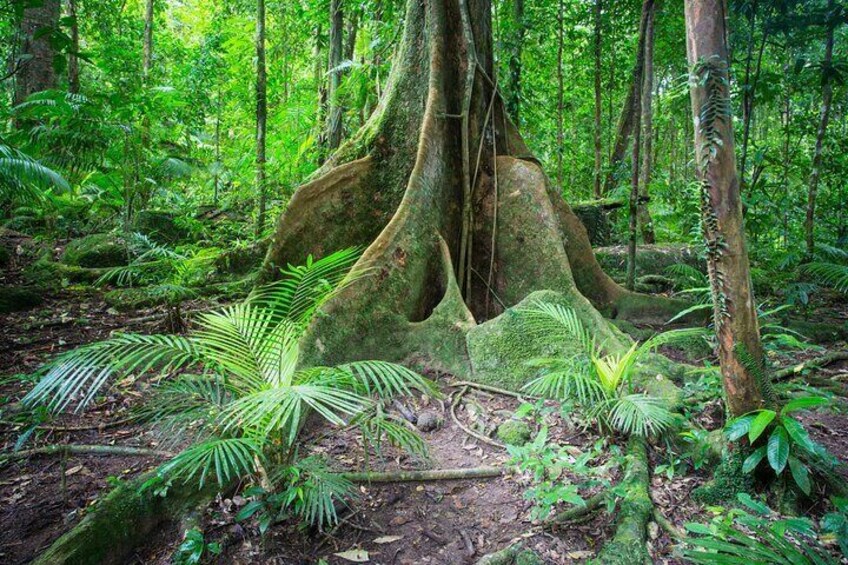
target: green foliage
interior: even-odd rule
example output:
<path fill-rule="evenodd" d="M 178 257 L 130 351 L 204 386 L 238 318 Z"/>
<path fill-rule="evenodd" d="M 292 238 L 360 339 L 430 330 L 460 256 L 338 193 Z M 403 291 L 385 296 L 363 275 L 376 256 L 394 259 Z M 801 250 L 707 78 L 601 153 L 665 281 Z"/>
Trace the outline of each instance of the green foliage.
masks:
<path fill-rule="evenodd" d="M 113 374 L 141 376 L 154 372 L 153 399 L 146 408 L 146 414 L 170 431 L 188 432 L 197 441 L 161 467 L 160 473 L 164 478 L 204 484 L 213 474 L 222 487 L 237 478 L 265 472 L 264 467 L 294 469 L 299 464 L 293 459 L 298 437 L 308 414 L 315 413 L 332 425 L 343 426 L 350 422 L 359 425 L 366 440 L 378 445 L 384 440 L 426 458 L 426 446 L 415 433 L 383 413 L 380 402 L 416 391 L 432 395 L 436 391 L 428 381 L 405 367 L 381 361 L 357 361 L 333 367 L 299 365 L 298 342 L 316 309 L 359 273 L 349 272 L 357 252 L 346 250 L 286 271 L 287 281 L 256 292 L 243 302 L 200 316 L 195 331 L 188 336 L 124 334 L 65 353 L 47 367 L 45 375 L 23 401 L 27 405 L 47 404 L 54 413 L 74 405 L 80 411 L 95 397 Z M 280 480 L 287 486 L 280 503 L 308 521 L 334 520 L 336 516 L 328 500 L 347 488 L 306 459 L 300 472 Z"/>
<path fill-rule="evenodd" d="M 809 468 L 802 460 L 812 458 L 824 450 L 811 439 L 801 423 L 789 414 L 797 411 L 821 406 L 830 403 L 827 399 L 820 397 L 801 397 L 790 401 L 778 411 L 767 409 L 761 409 L 729 421 L 725 428 L 725 434 L 730 441 L 736 441 L 746 436 L 749 444 L 754 450 L 742 464 L 743 473 L 752 473 L 763 460 L 767 461 L 772 471 L 779 476 L 788 468 L 795 483 L 803 492 L 810 495 L 812 487 Z M 765 444 L 758 439 L 767 437 Z M 769 434 L 764 433 L 771 429 Z"/>
<path fill-rule="evenodd" d="M 744 508 L 726 509 L 719 507 L 711 509 L 715 515 L 709 524 L 690 523 L 685 526 L 689 532 L 696 535 L 687 538 L 684 556 L 693 563 L 704 564 L 729 565 L 742 562 L 783 564 L 790 565 L 812 563 L 817 565 L 834 564 L 838 562 L 819 544 L 814 523 L 807 518 L 779 518 L 765 505 L 753 499 L 747 493 L 739 493 L 737 499 Z"/>
<path fill-rule="evenodd" d="M 831 500 L 835 510 L 824 515 L 821 521 L 821 528 L 825 535 L 830 536 L 838 543 L 844 557 L 848 558 L 848 499 L 834 496 Z"/>
<path fill-rule="evenodd" d="M 220 554 L 222 549 L 219 543 L 215 542 L 207 543 L 203 533 L 195 527 L 186 531 L 182 542 L 173 558 L 174 565 L 195 565 L 201 563 L 206 556 L 216 556 Z"/>
<path fill-rule="evenodd" d="M 640 345 L 635 344 L 625 351 L 606 353 L 604 344 L 598 344 L 584 327 L 575 311 L 558 305 L 541 303 L 523 313 L 529 331 L 546 339 L 572 340 L 580 346 L 579 352 L 568 358 L 531 359 L 530 365 L 539 369 L 539 376 L 526 385 L 526 390 L 535 395 L 563 400 L 575 400 L 586 410 L 587 416 L 598 421 L 602 428 L 609 431 L 646 436 L 661 434 L 674 425 L 675 419 L 665 400 L 636 391 L 634 380 L 637 363 L 658 347 L 679 340 L 704 335 L 704 329 L 675 330 L 654 336 Z"/>

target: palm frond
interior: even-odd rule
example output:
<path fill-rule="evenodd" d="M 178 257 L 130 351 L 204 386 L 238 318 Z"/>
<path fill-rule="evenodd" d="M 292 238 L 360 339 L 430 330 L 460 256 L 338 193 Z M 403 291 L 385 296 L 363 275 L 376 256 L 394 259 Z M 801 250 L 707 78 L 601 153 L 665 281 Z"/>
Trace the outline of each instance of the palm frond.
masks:
<path fill-rule="evenodd" d="M 361 248 L 348 248 L 331 254 L 316 261 L 309 257 L 306 264 L 301 266 L 290 266 L 282 271 L 280 280 L 255 290 L 248 298 L 248 302 L 274 312 L 277 316 L 284 317 L 296 323 L 305 324 L 310 320 L 314 312 L 326 301 L 366 272 L 362 269 L 351 270 L 361 256 Z"/>
<path fill-rule="evenodd" d="M 708 328 L 700 327 L 694 327 L 692 328 L 684 328 L 672 330 L 655 335 L 644 342 L 640 347 L 640 354 L 649 352 L 665 345 L 684 342 L 693 339 L 709 337 L 712 333 Z"/>
<path fill-rule="evenodd" d="M 601 400 L 605 395 L 605 391 L 594 374 L 588 370 L 587 360 L 577 357 L 569 358 L 543 358 L 531 360 L 528 365 L 539 368 L 540 374 L 524 386 L 524 390 L 533 395 L 560 400 L 574 399 L 584 405 L 591 405 Z"/>
<path fill-rule="evenodd" d="M 817 278 L 817 283 L 822 286 L 830 287 L 840 292 L 848 293 L 848 265 L 825 262 L 813 262 L 807 264 L 802 267 L 803 271 Z"/>
<path fill-rule="evenodd" d="M 336 501 L 341 501 L 349 497 L 354 492 L 354 485 L 340 474 L 332 472 L 324 459 L 318 456 L 311 456 L 299 460 L 294 467 L 284 470 L 283 476 L 289 479 L 284 492 L 287 497 L 286 503 L 294 509 L 296 514 L 307 523 L 320 526 L 326 524 L 332 525 L 338 522 L 338 517 L 335 505 Z M 292 481 L 290 477 L 297 477 Z"/>
<path fill-rule="evenodd" d="M 369 396 L 376 395 L 382 398 L 410 395 L 413 389 L 431 396 L 439 396 L 438 390 L 432 382 L 417 373 L 398 364 L 382 361 L 358 361 L 338 366 L 338 370 L 347 371 L 361 386 L 362 392 Z"/>
<path fill-rule="evenodd" d="M 144 404 L 139 411 L 140 417 L 153 423 L 168 433 L 176 432 L 181 434 L 192 428 L 199 432 L 212 428 L 225 408 L 233 399 L 233 395 L 227 388 L 223 379 L 216 375 L 195 375 L 181 375 L 173 379 L 166 380 L 156 386 L 150 400 Z"/>
<path fill-rule="evenodd" d="M 177 336 L 160 335 L 123 334 L 108 340 L 88 345 L 63 354 L 47 366 L 47 373 L 23 399 L 24 404 L 30 406 L 41 403 L 47 404 L 52 411 L 58 412 L 67 408 L 70 403 L 78 399 L 76 411 L 80 411 L 88 405 L 112 375 L 141 374 L 155 367 L 163 374 L 203 361 L 203 357 L 195 342 L 191 339 Z"/>
<path fill-rule="evenodd" d="M 675 423 L 675 415 L 668 409 L 666 400 L 640 393 L 625 395 L 608 401 L 611 405 L 609 412 L 609 423 L 612 428 L 627 435 L 638 435 L 646 437 L 663 433 Z"/>
<path fill-rule="evenodd" d="M 374 409 L 363 413 L 357 417 L 353 423 L 358 424 L 362 432 L 366 449 L 370 446 L 374 448 L 378 455 L 382 455 L 381 447 L 384 441 L 411 454 L 424 460 L 429 459 L 429 452 L 426 443 L 418 433 L 407 426 L 406 422 L 390 414 L 386 414 L 382 409 Z"/>
<path fill-rule="evenodd" d="M 569 338 L 576 339 L 583 351 L 588 355 L 593 355 L 598 348 L 594 338 L 586 328 L 575 310 L 561 305 L 542 302 L 522 311 L 524 324 L 527 330 L 539 338 L 547 340 L 556 339 L 565 339 Z"/>
<path fill-rule="evenodd" d="M 186 482 L 197 480 L 201 489 L 210 474 L 214 473 L 219 485 L 224 486 L 237 477 L 252 473 L 255 469 L 255 462 L 263 458 L 262 446 L 256 440 L 245 438 L 214 438 L 193 445 L 180 453 L 161 467 L 160 473 L 175 480 Z"/>

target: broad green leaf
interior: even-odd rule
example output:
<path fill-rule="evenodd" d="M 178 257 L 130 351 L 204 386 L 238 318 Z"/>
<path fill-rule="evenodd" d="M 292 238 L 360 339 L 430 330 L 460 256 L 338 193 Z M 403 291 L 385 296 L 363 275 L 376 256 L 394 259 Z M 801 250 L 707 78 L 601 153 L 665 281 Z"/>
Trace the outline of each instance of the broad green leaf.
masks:
<path fill-rule="evenodd" d="M 725 427 L 725 431 L 724 432 L 729 441 L 735 441 L 747 434 L 755 417 L 754 413 L 731 420 Z"/>
<path fill-rule="evenodd" d="M 751 473 L 759 464 L 766 455 L 766 446 L 761 446 L 747 457 L 743 463 L 742 469 L 743 473 Z"/>
<path fill-rule="evenodd" d="M 749 441 L 753 444 L 756 440 L 774 419 L 776 416 L 776 412 L 769 410 L 760 410 L 751 423 L 748 433 Z"/>
<path fill-rule="evenodd" d="M 781 414 L 787 414 L 791 412 L 828 404 L 829 402 L 828 398 L 810 396 L 812 397 L 805 397 L 794 399 L 787 403 L 781 410 Z"/>
<path fill-rule="evenodd" d="M 810 495 L 811 491 L 811 484 L 807 467 L 795 457 L 789 457 L 789 465 L 791 473 L 796 483 L 806 495 Z"/>
<path fill-rule="evenodd" d="M 786 431 L 782 426 L 777 426 L 769 438 L 768 443 L 767 454 L 770 465 L 778 475 L 783 471 L 787 463 L 790 448 L 788 437 Z"/>
<path fill-rule="evenodd" d="M 815 448 L 815 444 L 809 436 L 802 424 L 793 418 L 787 416 L 782 418 L 782 422 L 783 426 L 789 435 L 793 442 L 801 446 L 808 451 L 813 451 Z"/>
<path fill-rule="evenodd" d="M 748 493 L 737 493 L 737 500 L 746 507 L 754 511 L 763 516 L 767 516 L 771 513 L 769 507 L 761 502 L 752 498 Z"/>

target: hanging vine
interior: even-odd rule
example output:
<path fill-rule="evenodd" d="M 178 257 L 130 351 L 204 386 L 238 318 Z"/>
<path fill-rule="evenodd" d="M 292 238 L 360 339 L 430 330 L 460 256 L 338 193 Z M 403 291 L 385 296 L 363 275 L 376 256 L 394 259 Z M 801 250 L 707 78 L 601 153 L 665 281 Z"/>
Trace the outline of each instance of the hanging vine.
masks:
<path fill-rule="evenodd" d="M 719 151 L 724 144 L 720 126 L 729 122 L 732 115 L 729 100 L 725 93 L 728 86 L 728 67 L 726 61 L 715 55 L 707 59 L 700 60 L 694 67 L 692 74 L 698 86 L 705 90 L 706 96 L 698 114 L 698 123 L 703 142 L 699 147 L 698 171 L 700 179 L 700 190 L 702 229 L 707 256 L 708 268 L 714 274 L 711 278 L 711 289 L 715 305 L 714 318 L 716 329 L 720 329 L 725 319 L 730 317 L 729 304 L 730 300 L 725 290 L 726 280 L 720 261 L 728 246 L 720 232 L 718 217 L 713 206 L 711 193 L 713 188 L 710 172 L 711 168 L 717 163 Z"/>

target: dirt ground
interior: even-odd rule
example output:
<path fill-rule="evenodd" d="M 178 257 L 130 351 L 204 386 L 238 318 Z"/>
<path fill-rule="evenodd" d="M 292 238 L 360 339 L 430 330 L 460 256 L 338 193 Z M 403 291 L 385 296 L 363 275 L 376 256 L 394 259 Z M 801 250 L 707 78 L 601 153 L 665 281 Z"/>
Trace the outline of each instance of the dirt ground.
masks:
<path fill-rule="evenodd" d="M 546 532 L 531 517 L 532 503 L 523 496 L 529 479 L 515 470 L 497 478 L 430 482 L 359 485 L 359 497 L 341 512 L 341 524 L 325 531 L 304 530 L 289 521 L 276 525 L 261 537 L 254 519 L 238 523 L 234 517 L 246 501 L 240 494 L 213 502 L 200 520 L 207 542 L 218 541 L 224 550 L 215 563 L 301 564 L 323 562 L 334 565 L 351 563 L 337 554 L 359 549 L 367 552 L 370 564 L 472 564 L 477 558 L 520 541 L 551 564 L 582 562 L 594 556 L 612 533 L 614 516 L 599 510 L 587 520 Z M 0 467 L 0 563 L 13 565 L 30 561 L 82 518 L 86 509 L 118 481 L 127 480 L 164 462 L 162 457 L 68 455 L 31 456 Z M 0 330 L 0 406 L 13 404 L 33 385 L 29 375 L 53 355 L 73 347 L 108 337 L 112 331 L 162 332 L 166 313 L 157 308 L 123 315 L 107 308 L 98 292 L 67 289 L 50 296 L 35 310 L 3 316 Z M 0 419 L 0 453 L 11 452 L 25 435 L 23 449 L 59 443 L 133 446 L 157 450 L 175 448 L 144 425 L 125 421 L 145 395 L 143 382 L 119 382 L 82 415 L 66 415 L 31 433 L 23 426 Z M 465 468 L 503 465 L 510 457 L 503 449 L 481 442 L 460 429 L 450 413 L 451 403 L 460 390 L 449 375 L 428 375 L 436 380 L 444 396 L 441 401 L 407 400 L 408 408 L 416 413 L 432 409 L 442 422 L 436 430 L 424 434 L 432 457 L 425 465 L 389 448 L 380 460 L 371 452 L 369 459 L 377 470 Z M 704 518 L 703 509 L 691 500 L 690 492 L 706 480 L 708 471 L 653 475 L 650 492 L 658 510 L 676 526 Z M 469 389 L 458 404 L 457 418 L 467 426 L 489 433 L 514 413 L 521 400 L 508 396 Z M 308 449 L 326 455 L 341 470 L 361 470 L 365 456 L 355 432 L 348 430 L 322 438 Z M 812 436 L 841 458 L 848 454 L 848 421 L 843 410 L 806 417 Z M 550 439 L 584 452 L 598 439 L 595 431 L 581 429 L 555 409 L 544 420 Z M 170 563 L 182 540 L 178 523 L 162 529 L 134 558 L 136 563 Z M 656 563 L 678 563 L 671 538 L 652 522 L 649 527 L 649 549 Z M 820 371 L 818 375 L 845 384 L 848 364 L 843 362 Z M 716 427 L 722 424 L 713 417 L 719 406 L 706 409 L 698 420 Z M 196 311 L 215 307 L 215 302 L 194 301 L 185 310 Z M 653 466 L 666 464 L 663 446 L 652 451 Z M 4 273 L 5 283 L 15 282 L 16 273 Z"/>

